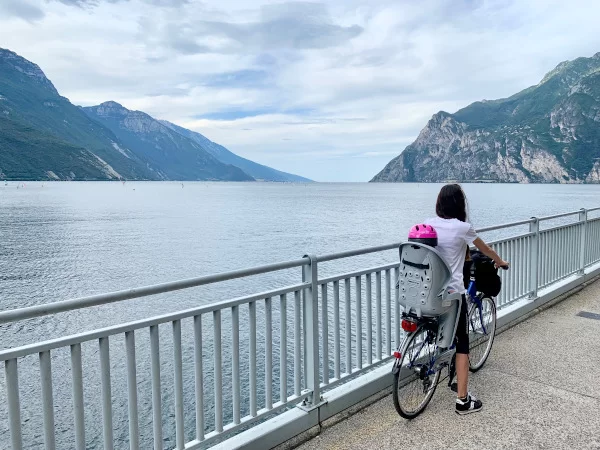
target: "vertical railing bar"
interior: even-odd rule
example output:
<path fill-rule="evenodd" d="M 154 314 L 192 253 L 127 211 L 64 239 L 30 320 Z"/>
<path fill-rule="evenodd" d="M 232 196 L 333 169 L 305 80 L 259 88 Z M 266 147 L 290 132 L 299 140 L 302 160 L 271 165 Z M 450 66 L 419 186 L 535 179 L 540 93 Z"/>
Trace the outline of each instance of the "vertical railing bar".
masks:
<path fill-rule="evenodd" d="M 322 400 L 321 393 L 320 375 L 319 324 L 318 297 L 319 296 L 318 279 L 318 265 L 316 257 L 308 255 L 304 256 L 310 261 L 309 265 L 303 266 L 303 279 L 309 286 L 304 290 L 305 296 L 306 329 L 305 332 L 306 339 L 305 344 L 306 351 L 305 368 L 307 376 L 306 381 L 306 387 L 309 391 L 308 403 L 313 406 L 320 404 Z"/>
<path fill-rule="evenodd" d="M 83 390 L 82 364 L 81 349 L 81 344 L 74 344 L 70 346 L 71 356 L 71 365 L 73 385 L 72 387 L 73 395 L 74 430 L 75 434 L 75 450 L 85 450 L 86 445 L 85 440 L 85 428 L 84 413 Z"/>
<path fill-rule="evenodd" d="M 560 251 L 558 260 L 559 266 L 559 274 L 558 279 L 562 279 L 566 272 L 566 262 L 567 258 L 564 252 L 565 242 L 566 233 L 568 232 L 568 228 L 562 228 L 557 231 L 559 238 L 559 245 Z"/>
<path fill-rule="evenodd" d="M 150 330 L 151 368 L 152 384 L 152 399 L 153 421 L 153 428 L 154 450 L 161 450 L 163 447 L 162 420 L 162 408 L 160 364 L 159 339 L 159 330 L 157 325 L 151 325 Z"/>
<path fill-rule="evenodd" d="M 301 354 L 302 358 L 301 368 L 302 368 L 301 372 L 303 377 L 304 384 L 304 388 L 307 388 L 308 371 L 307 356 L 307 311 L 306 292 L 306 288 L 301 291 L 302 314 L 301 312 L 302 317 L 301 326 L 302 336 L 301 340 L 302 344 L 302 350 Z M 302 268 L 302 281 L 306 283 L 306 276 L 305 271 L 303 266 Z"/>
<path fill-rule="evenodd" d="M 547 241 L 546 246 L 547 244 L 546 253 L 547 265 L 548 269 L 547 270 L 547 274 L 545 282 L 546 285 L 550 283 L 552 279 L 553 275 L 553 266 L 552 268 L 553 260 L 552 256 L 553 250 L 553 245 L 552 241 L 553 239 L 552 232 L 547 232 Z"/>
<path fill-rule="evenodd" d="M 132 450 L 139 449 L 139 428 L 137 384 L 135 346 L 135 336 L 134 331 L 128 331 L 125 335 L 127 367 L 128 410 L 129 420 L 129 427 L 130 449 Z"/>
<path fill-rule="evenodd" d="M 345 355 L 346 365 L 345 369 L 347 374 L 352 374 L 352 356 L 351 333 L 351 323 L 350 290 L 350 278 L 344 279 L 345 295 Z"/>
<path fill-rule="evenodd" d="M 550 271 L 551 267 L 550 266 L 549 254 L 550 244 L 550 236 L 549 232 L 545 232 L 544 235 L 543 259 L 543 263 L 542 268 L 544 273 L 542 286 L 547 285 L 549 281 L 551 272 Z"/>
<path fill-rule="evenodd" d="M 299 396 L 301 392 L 301 327 L 301 317 L 300 313 L 301 305 L 300 291 L 295 291 L 295 307 L 294 312 L 295 316 L 294 325 L 294 395 Z"/>
<path fill-rule="evenodd" d="M 500 255 L 502 255 L 503 258 L 508 260 L 509 258 L 506 252 L 505 245 L 504 243 L 500 243 L 499 245 L 498 243 L 498 251 Z M 501 291 L 500 298 L 500 305 L 501 305 L 505 304 L 508 300 L 509 296 L 507 292 L 508 289 L 504 289 Z M 503 273 L 502 271 L 501 276 L 502 285 L 507 285 L 507 275 L 504 271 Z M 506 258 L 503 256 L 506 255 Z"/>
<path fill-rule="evenodd" d="M 240 331 L 239 326 L 239 306 L 236 305 L 231 308 L 232 332 L 232 391 L 233 423 L 236 425 L 240 423 L 241 408 L 240 375 L 240 353 L 239 348 L 240 342 L 239 335 Z"/>
<path fill-rule="evenodd" d="M 355 338 L 356 342 L 356 366 L 359 370 L 363 368 L 362 353 L 362 297 L 362 279 L 360 275 L 355 278 L 355 293 L 356 297 L 355 310 L 356 330 L 356 334 Z"/>
<path fill-rule="evenodd" d="M 272 300 L 270 296 L 265 299 L 265 408 L 268 410 L 272 409 L 273 402 L 272 399 L 272 375 L 273 371 L 272 366 Z"/>
<path fill-rule="evenodd" d="M 204 432 L 204 398 L 203 353 L 202 320 L 202 315 L 197 315 L 193 317 L 194 327 L 194 345 L 195 375 L 196 428 L 196 439 L 199 441 L 203 441 L 205 437 Z"/>
<path fill-rule="evenodd" d="M 507 272 L 504 272 L 505 280 L 507 287 L 505 291 L 505 299 L 504 303 L 509 303 L 511 300 L 512 295 L 511 294 L 511 275 L 508 270 Z M 502 244 L 504 250 L 504 254 L 506 254 L 507 255 L 509 260 L 511 259 L 511 253 L 510 242 L 507 241 Z"/>
<path fill-rule="evenodd" d="M 322 348 L 323 382 L 325 385 L 329 384 L 329 345 L 328 314 L 328 286 L 326 283 L 321 286 L 322 328 L 321 332 L 322 340 Z"/>
<path fill-rule="evenodd" d="M 394 309 L 395 311 L 395 347 L 399 347 L 400 343 L 400 314 L 399 293 L 399 289 L 394 283 L 395 299 Z M 394 280 L 398 280 L 400 272 L 399 267 L 394 268 Z"/>
<path fill-rule="evenodd" d="M 22 436 L 20 410 L 18 374 L 18 366 L 17 359 L 10 359 L 5 361 L 5 371 L 8 409 L 9 423 L 12 447 L 13 450 L 22 450 Z"/>
<path fill-rule="evenodd" d="M 256 321 L 256 302 L 249 302 L 249 333 L 250 337 L 249 342 L 249 379 L 250 399 L 249 397 L 250 415 L 254 418 L 257 414 L 257 375 L 256 371 L 257 361 L 256 340 L 257 336 Z M 298 334 L 300 334 L 299 325 L 300 327 L 300 318 L 297 317 Z M 299 294 L 297 291 L 298 305 L 296 312 L 299 314 Z M 297 370 L 300 369 L 298 364 Z M 297 359 L 300 359 L 299 354 Z"/>
<path fill-rule="evenodd" d="M 376 348 L 376 354 L 377 360 L 382 360 L 382 316 L 381 293 L 381 272 L 377 270 L 376 275 Z"/>
<path fill-rule="evenodd" d="M 213 313 L 214 356 L 214 378 L 215 400 L 215 430 L 219 433 L 223 431 L 223 410 L 222 406 L 223 400 L 222 360 L 222 351 L 221 318 L 221 310 L 215 310 Z"/>
<path fill-rule="evenodd" d="M 553 242 L 554 258 L 552 258 L 553 266 L 553 271 L 552 282 L 556 281 L 558 278 L 559 270 L 558 266 L 559 262 L 558 260 L 559 254 L 559 248 L 558 250 L 559 242 L 559 236 L 556 230 L 552 230 L 553 238 Z"/>
<path fill-rule="evenodd" d="M 288 395 L 287 392 L 287 294 L 280 294 L 280 328 L 281 332 L 280 349 L 280 401 L 283 403 L 287 402 Z"/>
<path fill-rule="evenodd" d="M 367 345 L 367 364 L 372 366 L 373 343 L 372 336 L 372 280 L 371 273 L 366 274 L 366 323 Z"/>
<path fill-rule="evenodd" d="M 531 237 L 526 237 L 528 238 L 524 238 L 524 246 L 523 253 L 521 261 L 522 281 L 522 295 L 528 294 L 528 290 L 527 281 L 530 276 L 530 267 L 528 263 L 530 252 L 530 245 L 532 244 Z"/>
<path fill-rule="evenodd" d="M 182 356 L 181 325 L 181 320 L 174 320 L 172 322 L 174 369 L 174 386 L 175 408 L 176 440 L 176 446 L 177 450 L 183 450 L 185 445 L 184 423 L 183 402 L 183 379 Z"/>
<path fill-rule="evenodd" d="M 518 275 L 519 275 L 518 271 L 513 270 L 513 283 L 513 293 L 514 291 L 513 299 L 517 298 L 519 294 L 519 279 Z M 513 246 L 514 252 L 512 261 L 518 262 L 518 259 L 520 255 L 520 243 L 518 238 L 513 240 Z"/>
<path fill-rule="evenodd" d="M 520 260 L 522 253 L 522 247 L 521 238 L 517 238 L 515 242 L 515 248 L 516 248 L 514 260 L 519 264 L 516 266 L 517 270 L 515 270 L 515 286 L 516 298 L 520 297 L 521 294 L 520 289 L 520 284 L 521 280 L 520 273 L 521 275 L 520 268 Z"/>
<path fill-rule="evenodd" d="M 554 251 L 554 236 L 551 230 L 548 234 L 548 240 L 547 244 L 548 246 L 547 250 L 548 268 L 548 275 L 546 280 L 546 284 L 550 284 L 553 279 L 554 275 L 554 258 L 552 258 Z"/>
<path fill-rule="evenodd" d="M 573 259 L 573 255 L 579 255 L 579 252 L 574 252 L 573 249 L 578 247 L 572 247 L 572 240 L 573 233 L 577 231 L 574 227 L 570 227 L 565 230 L 564 237 L 565 245 L 564 249 L 569 249 L 569 251 L 565 253 L 565 265 L 566 269 L 564 272 L 563 276 L 567 275 L 571 273 L 571 268 L 573 265 L 572 261 Z"/>
<path fill-rule="evenodd" d="M 103 415 L 103 430 L 104 450 L 113 450 L 113 432 L 112 409 L 112 404 L 111 381 L 110 372 L 109 337 L 101 337 L 99 341 L 100 367 L 101 373 L 102 417 Z"/>
<path fill-rule="evenodd" d="M 339 281 L 334 281 L 333 288 L 334 302 L 333 306 L 334 322 L 334 377 L 338 380 L 340 377 L 341 354 L 340 345 L 341 338 L 340 335 L 340 322 L 339 287 Z"/>
<path fill-rule="evenodd" d="M 506 279 L 506 303 L 510 302 L 512 298 L 512 293 L 511 289 L 512 289 L 511 283 L 512 279 L 510 271 L 509 271 L 505 273 Z M 506 241 L 503 245 L 505 250 L 505 252 L 509 260 L 513 259 L 512 258 L 511 251 L 511 243 L 510 241 Z"/>
<path fill-rule="evenodd" d="M 540 261 L 541 261 L 539 269 L 541 274 L 539 283 L 540 287 L 544 286 L 546 284 L 546 280 L 547 276 L 548 266 L 546 262 L 547 250 L 547 246 L 548 236 L 546 232 L 540 235 L 541 240 L 540 244 Z"/>
<path fill-rule="evenodd" d="M 386 357 L 392 354 L 392 346 L 391 341 L 392 337 L 391 320 L 391 273 L 390 269 L 386 269 L 386 333 L 387 337 L 386 341 L 387 349 Z"/>
<path fill-rule="evenodd" d="M 512 270 L 507 271 L 507 276 L 509 277 L 510 283 L 509 297 L 509 301 L 513 301 L 515 298 L 515 289 L 516 271 Z M 507 242 L 508 249 L 508 253 L 510 256 L 510 261 L 514 261 L 516 257 L 516 240 L 512 239 Z"/>
<path fill-rule="evenodd" d="M 517 255 L 518 269 L 516 272 L 517 280 L 517 296 L 520 297 L 523 295 L 522 288 L 522 281 L 525 274 L 524 268 L 522 264 L 522 259 L 525 249 L 524 238 L 518 238 L 518 251 Z M 512 267 L 515 267 L 514 263 Z"/>
<path fill-rule="evenodd" d="M 552 233 L 553 239 L 552 248 L 554 256 L 552 259 L 553 271 L 551 279 L 551 282 L 553 282 L 557 279 L 558 269 L 558 253 L 559 255 L 558 246 L 558 236 L 555 230 L 553 230 Z"/>
<path fill-rule="evenodd" d="M 523 238 L 523 252 L 521 255 L 521 266 L 522 270 L 521 283 L 521 295 L 527 294 L 527 281 L 529 278 L 529 264 L 528 259 L 529 251 L 529 247 L 531 244 L 531 236 Z"/>
<path fill-rule="evenodd" d="M 543 285 L 543 279 L 544 275 L 543 271 L 544 267 L 543 260 L 544 253 L 543 250 L 543 246 L 545 239 L 544 235 L 540 233 L 539 240 L 539 251 L 538 260 L 540 265 L 538 273 L 539 279 L 539 285 Z M 530 258 L 535 248 L 535 236 L 532 236 L 531 247 Z M 530 265 L 531 269 L 530 277 L 536 274 L 534 272 L 535 268 L 533 266 L 533 260 Z"/>
<path fill-rule="evenodd" d="M 39 352 L 41 380 L 43 411 L 44 435 L 45 450 L 54 450 L 56 446 L 55 439 L 54 409 L 52 387 L 52 375 L 50 351 Z"/>
<path fill-rule="evenodd" d="M 552 259 L 550 258 L 551 254 L 552 244 L 552 237 L 551 232 L 546 232 L 546 239 L 545 258 L 546 260 L 544 265 L 547 267 L 546 276 L 544 281 L 545 281 L 544 285 L 548 285 L 552 277 Z"/>
<path fill-rule="evenodd" d="M 515 271 L 508 271 L 511 272 L 511 290 L 512 294 L 511 297 L 511 301 L 513 301 L 517 296 L 517 272 Z M 518 254 L 517 251 L 517 245 L 516 247 L 517 242 L 515 240 L 511 240 L 511 259 L 514 260 L 516 259 Z"/>
<path fill-rule="evenodd" d="M 560 235 L 558 231 L 559 230 L 555 230 L 553 231 L 555 240 L 554 243 L 555 255 L 554 262 L 555 274 L 554 272 L 553 282 L 559 279 L 560 277 L 560 269 L 559 265 L 561 261 L 560 260 Z"/>

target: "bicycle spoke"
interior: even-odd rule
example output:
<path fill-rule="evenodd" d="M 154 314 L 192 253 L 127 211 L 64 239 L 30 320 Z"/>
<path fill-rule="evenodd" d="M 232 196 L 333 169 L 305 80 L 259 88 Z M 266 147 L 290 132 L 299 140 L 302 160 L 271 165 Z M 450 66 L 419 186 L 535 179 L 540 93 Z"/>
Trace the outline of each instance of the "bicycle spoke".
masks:
<path fill-rule="evenodd" d="M 490 352 L 494 337 L 496 324 L 496 313 L 494 304 L 492 299 L 488 298 L 484 298 L 474 304 L 469 312 L 470 356 L 470 370 L 475 371 L 482 367 Z"/>
<path fill-rule="evenodd" d="M 395 382 L 394 401 L 399 412 L 405 417 L 411 417 L 417 415 L 426 405 L 433 394 L 437 385 L 439 378 L 439 371 L 431 375 L 424 375 L 421 379 L 420 371 L 428 371 L 431 363 L 435 359 L 436 351 L 436 347 L 427 330 L 421 329 L 411 336 L 404 353 L 405 353 L 400 363 L 401 365 Z"/>

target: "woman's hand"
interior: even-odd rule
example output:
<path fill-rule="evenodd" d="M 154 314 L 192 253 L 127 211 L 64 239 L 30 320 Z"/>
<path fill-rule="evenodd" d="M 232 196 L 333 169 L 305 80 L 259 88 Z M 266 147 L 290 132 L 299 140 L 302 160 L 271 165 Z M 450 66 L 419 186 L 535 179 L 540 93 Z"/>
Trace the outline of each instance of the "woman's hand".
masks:
<path fill-rule="evenodd" d="M 487 256 L 493 260 L 497 268 L 501 268 L 505 270 L 509 270 L 509 263 L 500 258 L 500 256 L 492 249 L 480 238 L 476 238 L 473 243 L 483 254 Z"/>
<path fill-rule="evenodd" d="M 495 264 L 497 268 L 501 268 L 504 270 L 508 270 L 510 266 L 509 262 L 503 261 L 505 260 L 501 260 L 495 263 Z"/>

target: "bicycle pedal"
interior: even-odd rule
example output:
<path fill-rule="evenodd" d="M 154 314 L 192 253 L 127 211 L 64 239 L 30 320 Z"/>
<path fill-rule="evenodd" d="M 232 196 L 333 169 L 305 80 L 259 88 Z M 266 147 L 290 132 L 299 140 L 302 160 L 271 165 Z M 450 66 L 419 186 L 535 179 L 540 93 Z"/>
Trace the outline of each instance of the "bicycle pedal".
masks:
<path fill-rule="evenodd" d="M 453 382 L 452 384 L 451 382 L 450 388 L 452 391 L 457 393 L 458 391 L 457 382 Z"/>

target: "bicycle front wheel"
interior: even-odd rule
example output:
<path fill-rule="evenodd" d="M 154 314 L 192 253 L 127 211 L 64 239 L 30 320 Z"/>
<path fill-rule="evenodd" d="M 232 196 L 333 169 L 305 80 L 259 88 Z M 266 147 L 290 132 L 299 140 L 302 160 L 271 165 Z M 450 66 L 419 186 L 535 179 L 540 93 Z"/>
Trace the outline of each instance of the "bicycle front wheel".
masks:
<path fill-rule="evenodd" d="M 480 304 L 474 303 L 470 309 L 468 319 L 470 348 L 469 363 L 469 368 L 471 372 L 476 372 L 482 368 L 490 353 L 494 340 L 496 328 L 496 307 L 492 298 L 486 297 L 481 299 Z"/>
<path fill-rule="evenodd" d="M 394 375 L 393 399 L 396 410 L 404 419 L 411 419 L 416 417 L 424 410 L 431 399 L 436 389 L 440 376 L 439 370 L 431 374 L 432 366 L 438 353 L 434 333 L 422 327 L 409 336 L 404 349 L 398 367 Z"/>

